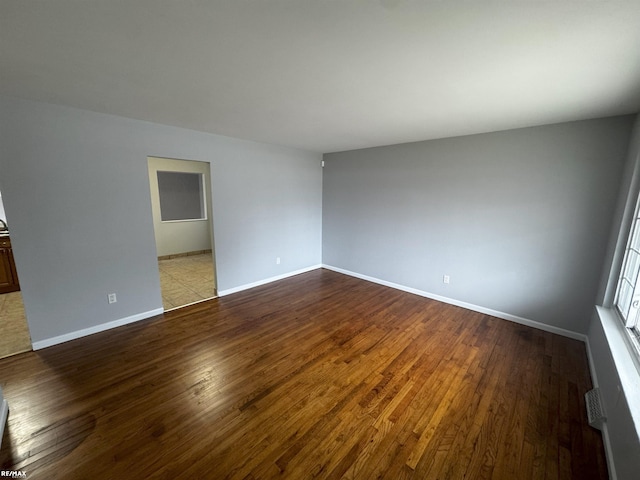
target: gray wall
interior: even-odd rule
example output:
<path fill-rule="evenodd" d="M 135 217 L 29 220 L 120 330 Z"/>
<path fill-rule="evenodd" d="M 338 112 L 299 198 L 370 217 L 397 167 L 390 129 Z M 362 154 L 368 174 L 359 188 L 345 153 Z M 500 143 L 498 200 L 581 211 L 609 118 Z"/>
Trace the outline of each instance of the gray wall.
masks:
<path fill-rule="evenodd" d="M 319 154 L 180 129 L 69 108 L 0 97 L 0 189 L 11 225 L 16 261 L 33 341 L 39 341 L 162 308 L 153 229 L 147 163 L 147 155 L 211 162 L 214 229 L 219 290 L 229 289 L 321 263 L 321 213 L 322 175 Z M 118 302 L 109 306 L 106 294 L 117 292 Z M 275 264 L 275 256 L 283 258 L 280 266 Z"/>
<path fill-rule="evenodd" d="M 323 198 L 323 263 L 346 270 L 576 332 L 586 333 L 596 296 L 633 117 L 626 116 L 337 153 L 325 155 Z M 442 284 L 443 274 L 451 275 L 450 285 Z"/>

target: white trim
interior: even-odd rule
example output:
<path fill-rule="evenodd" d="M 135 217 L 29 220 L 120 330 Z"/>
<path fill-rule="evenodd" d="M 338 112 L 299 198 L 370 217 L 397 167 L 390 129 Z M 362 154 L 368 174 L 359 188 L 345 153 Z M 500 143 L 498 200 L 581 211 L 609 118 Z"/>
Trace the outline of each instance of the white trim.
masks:
<path fill-rule="evenodd" d="M 272 277 L 266 279 L 220 291 L 218 292 L 218 296 L 221 297 L 249 289 L 283 279 L 293 276 L 297 275 L 322 268 L 321 264 L 308 267 L 298 270 L 284 274 Z"/>
<path fill-rule="evenodd" d="M 8 405 L 8 401 L 3 397 L 1 398 L 2 403 L 0 407 L 0 446 L 1 446 L 4 430 L 8 417 L 9 408 Z"/>
<path fill-rule="evenodd" d="M 599 388 L 599 384 L 594 360 L 593 359 L 589 338 L 587 337 L 585 342 L 589 367 L 592 379 L 592 383 L 594 388 Z"/>
<path fill-rule="evenodd" d="M 332 266 L 323 264 L 322 267 L 333 271 L 403 291 L 457 306 L 481 313 L 528 326 L 545 331 L 585 342 L 587 338 L 586 334 L 579 333 L 510 314 L 442 296 L 391 282 L 353 272 Z"/>
<path fill-rule="evenodd" d="M 206 298 L 202 299 L 182 305 L 174 307 L 164 310 L 165 313 L 181 309 L 190 306 L 209 301 L 218 298 L 217 296 L 213 296 Z"/>
<path fill-rule="evenodd" d="M 69 341 L 90 335 L 121 326 L 149 318 L 164 313 L 164 308 L 159 308 L 153 310 L 141 313 L 102 324 L 50 338 L 35 342 L 33 342 L 33 350 L 39 350 L 51 346 Z"/>
<path fill-rule="evenodd" d="M 615 469 L 615 465 L 613 459 L 613 451 L 611 443 L 610 436 L 607 424 L 605 420 L 602 424 L 601 432 L 604 440 L 605 454 L 609 477 L 610 480 L 617 480 L 617 474 Z"/>
<path fill-rule="evenodd" d="M 202 222 L 207 221 L 209 220 L 208 216 L 203 218 L 184 219 L 174 220 L 161 220 L 161 223 L 175 223 L 194 222 Z"/>

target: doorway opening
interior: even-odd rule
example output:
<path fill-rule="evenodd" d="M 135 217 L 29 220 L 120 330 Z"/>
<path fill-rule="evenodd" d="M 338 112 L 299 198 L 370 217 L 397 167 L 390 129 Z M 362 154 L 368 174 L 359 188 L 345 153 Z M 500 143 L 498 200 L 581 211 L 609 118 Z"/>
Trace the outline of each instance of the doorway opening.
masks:
<path fill-rule="evenodd" d="M 5 357 L 32 350 L 32 345 L 16 268 L 14 259 L 9 224 L 0 192 L 0 359 Z"/>
<path fill-rule="evenodd" d="M 212 214 L 210 164 L 206 162 L 148 157 L 148 165 L 152 210 L 163 306 L 166 311 L 217 297 Z"/>

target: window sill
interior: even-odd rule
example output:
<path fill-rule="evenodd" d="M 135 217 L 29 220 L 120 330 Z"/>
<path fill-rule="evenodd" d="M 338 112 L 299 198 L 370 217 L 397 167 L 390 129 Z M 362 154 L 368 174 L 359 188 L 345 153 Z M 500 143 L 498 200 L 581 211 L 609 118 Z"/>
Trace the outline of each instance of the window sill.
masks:
<path fill-rule="evenodd" d="M 597 306 L 596 309 L 607 340 L 612 357 L 618 373 L 623 391 L 637 432 L 640 438 L 640 403 L 636 400 L 640 398 L 640 361 L 631 343 L 631 339 L 619 319 L 616 313 L 611 309 Z"/>

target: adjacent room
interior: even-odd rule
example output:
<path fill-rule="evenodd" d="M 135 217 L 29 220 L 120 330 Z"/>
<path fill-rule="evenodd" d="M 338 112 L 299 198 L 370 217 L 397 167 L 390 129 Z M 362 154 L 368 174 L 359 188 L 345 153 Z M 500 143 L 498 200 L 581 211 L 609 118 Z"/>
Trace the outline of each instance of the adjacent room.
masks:
<path fill-rule="evenodd" d="M 184 2 L 0 1 L 0 261 L 0 424 L 0 470 L 18 478 L 457 479 L 637 479 L 640 471 L 640 153 L 640 2 L 420 1 L 393 0 L 304 2 L 296 0 Z M 20 314 L 10 321 L 5 312 L 10 296 L 20 299 Z"/>

